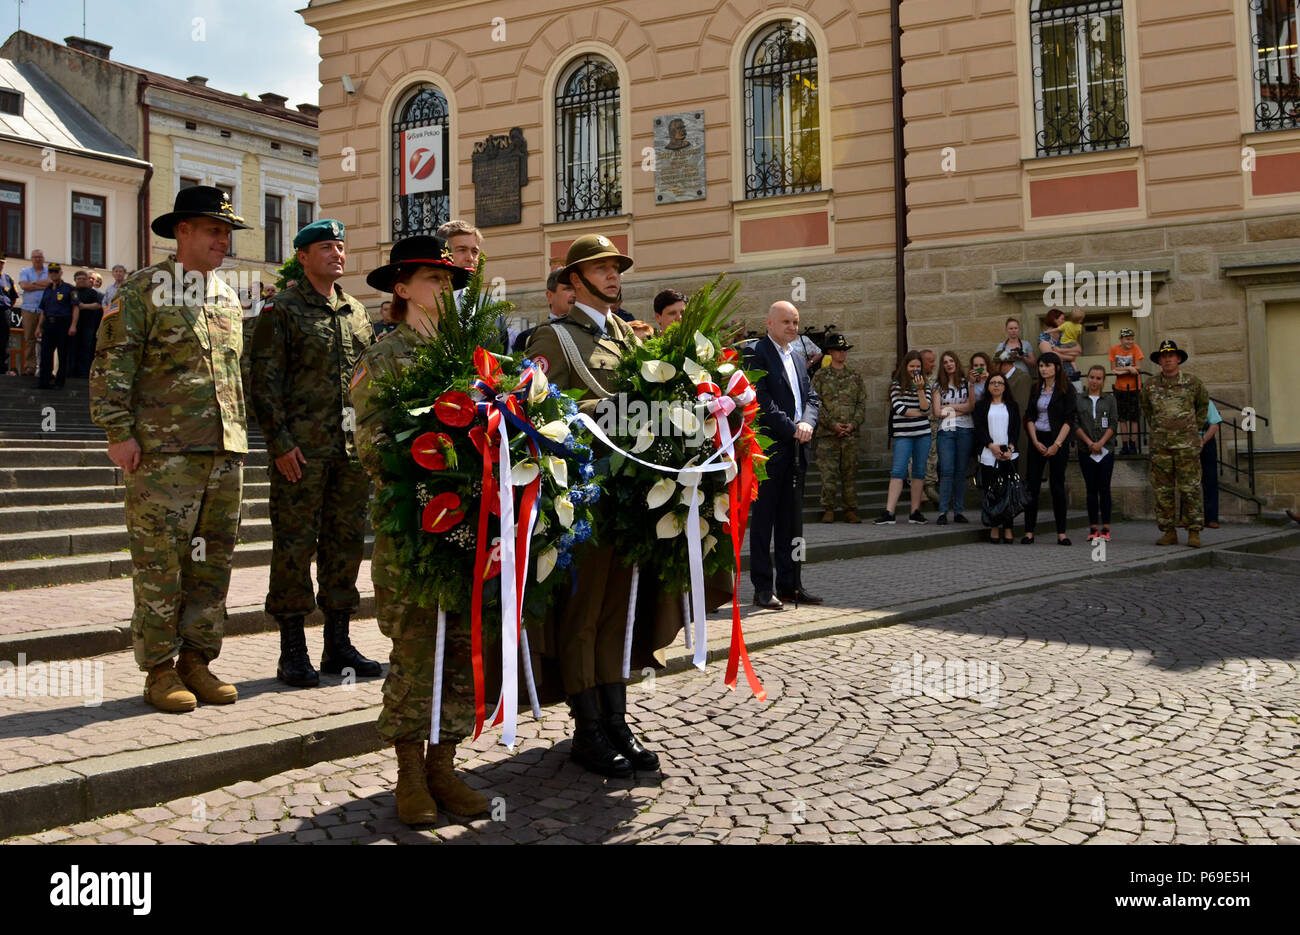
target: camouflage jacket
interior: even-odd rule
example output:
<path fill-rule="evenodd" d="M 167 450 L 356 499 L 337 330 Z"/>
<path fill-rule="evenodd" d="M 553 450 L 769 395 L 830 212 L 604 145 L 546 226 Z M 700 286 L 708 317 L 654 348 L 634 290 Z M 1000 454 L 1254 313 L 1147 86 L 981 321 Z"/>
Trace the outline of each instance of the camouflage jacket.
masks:
<path fill-rule="evenodd" d="M 374 380 L 381 375 L 398 373 L 411 364 L 414 349 L 429 340 L 402 322 L 381 340 L 373 344 L 363 352 L 350 381 L 351 401 L 355 411 L 355 443 L 358 456 L 375 483 L 375 494 L 371 504 L 377 502 L 385 483 L 382 458 L 379 449 L 392 439 L 384 410 L 377 401 L 378 392 Z M 372 579 L 377 587 L 390 588 L 397 587 L 398 579 L 394 566 L 396 562 L 396 549 L 390 535 L 375 525 L 375 538 L 372 557 Z"/>
<path fill-rule="evenodd" d="M 834 423 L 846 423 L 852 426 L 854 432 L 861 428 L 866 416 L 866 395 L 864 382 L 861 376 L 847 366 L 838 370 L 829 365 L 816 371 L 813 376 L 812 384 L 820 399 L 820 410 L 815 434 L 822 436 L 835 436 Z"/>
<path fill-rule="evenodd" d="M 1183 448 L 1200 450 L 1200 428 L 1208 419 L 1209 394 L 1203 383 L 1196 377 L 1181 373 L 1170 379 L 1161 374 L 1144 382 L 1141 391 L 1142 410 L 1150 433 L 1152 445 L 1164 448 Z"/>
<path fill-rule="evenodd" d="M 355 457 L 348 385 L 361 354 L 376 340 L 365 308 L 335 285 L 328 300 L 305 281 L 275 296 L 260 314 L 252 339 L 249 395 L 271 457 L 279 458 L 297 446 L 306 458 Z"/>
<path fill-rule="evenodd" d="M 174 257 L 136 272 L 120 288 L 104 310 L 90 379 L 91 415 L 113 444 L 134 438 L 145 452 L 172 453 L 214 451 L 247 452 L 245 404 L 240 369 L 242 345 L 242 309 L 234 290 L 216 276 L 206 275 L 201 295 L 187 296 Z"/>

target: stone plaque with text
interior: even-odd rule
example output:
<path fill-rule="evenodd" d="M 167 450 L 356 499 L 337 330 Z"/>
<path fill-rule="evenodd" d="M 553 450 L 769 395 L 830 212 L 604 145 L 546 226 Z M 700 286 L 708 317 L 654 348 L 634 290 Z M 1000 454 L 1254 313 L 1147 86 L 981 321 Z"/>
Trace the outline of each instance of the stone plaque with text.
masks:
<path fill-rule="evenodd" d="M 517 224 L 521 221 L 522 188 L 528 183 L 527 146 L 521 128 L 515 127 L 507 134 L 489 136 L 486 140 L 475 144 L 472 156 L 472 179 L 475 191 L 474 200 L 474 215 L 476 227 L 487 227 Z"/>
<path fill-rule="evenodd" d="M 655 197 L 656 205 L 703 199 L 706 193 L 705 144 L 705 126 L 703 110 L 663 116 L 654 118 Z"/>

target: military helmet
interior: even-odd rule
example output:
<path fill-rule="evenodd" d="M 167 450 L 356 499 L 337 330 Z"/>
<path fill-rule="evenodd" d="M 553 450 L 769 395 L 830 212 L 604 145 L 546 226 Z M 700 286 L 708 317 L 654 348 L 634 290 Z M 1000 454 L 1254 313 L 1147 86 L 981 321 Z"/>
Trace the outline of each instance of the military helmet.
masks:
<path fill-rule="evenodd" d="M 611 240 L 603 235 L 589 233 L 578 238 L 569 246 L 565 259 L 565 264 L 561 272 L 561 277 L 566 280 L 579 264 L 594 260 L 612 257 L 619 259 L 620 272 L 626 272 L 633 264 L 633 259 L 619 252 Z"/>

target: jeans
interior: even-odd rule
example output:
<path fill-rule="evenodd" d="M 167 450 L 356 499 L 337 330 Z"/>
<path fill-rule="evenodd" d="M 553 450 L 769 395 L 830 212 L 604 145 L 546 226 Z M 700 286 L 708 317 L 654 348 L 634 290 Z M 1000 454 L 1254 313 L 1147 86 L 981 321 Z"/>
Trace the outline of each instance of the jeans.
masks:
<path fill-rule="evenodd" d="M 1080 446 L 1078 457 L 1081 471 L 1086 487 L 1086 499 L 1090 526 L 1110 525 L 1112 507 L 1111 482 L 1116 457 L 1112 450 L 1101 462 L 1094 462 L 1086 447 Z"/>
<path fill-rule="evenodd" d="M 973 428 L 958 427 L 948 430 L 942 430 L 938 432 L 939 500 L 939 511 L 945 514 L 950 510 L 959 513 L 964 512 L 965 484 L 973 441 Z"/>
<path fill-rule="evenodd" d="M 925 477 L 926 461 L 931 439 L 928 434 L 920 437 L 894 437 L 893 442 L 893 460 L 890 475 L 891 479 L 906 479 L 909 463 L 911 467 L 911 475 L 914 480 L 921 480 Z"/>

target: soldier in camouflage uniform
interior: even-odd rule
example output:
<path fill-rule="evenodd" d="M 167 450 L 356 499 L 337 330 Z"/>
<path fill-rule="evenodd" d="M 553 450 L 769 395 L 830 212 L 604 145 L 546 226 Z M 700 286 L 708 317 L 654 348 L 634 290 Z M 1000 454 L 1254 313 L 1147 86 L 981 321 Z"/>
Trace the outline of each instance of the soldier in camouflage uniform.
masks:
<path fill-rule="evenodd" d="M 1178 541 L 1175 520 L 1175 496 L 1181 494 L 1183 515 L 1188 528 L 1188 546 L 1200 547 L 1200 531 L 1203 525 L 1200 453 L 1200 428 L 1208 418 L 1209 395 L 1205 386 L 1198 378 L 1180 373 L 1180 366 L 1189 356 L 1172 341 L 1165 341 L 1151 357 L 1161 368 L 1161 373 L 1142 386 L 1141 407 L 1150 432 L 1150 482 L 1153 489 L 1157 524 L 1163 533 L 1157 545 L 1175 545 Z"/>
<path fill-rule="evenodd" d="M 243 458 L 247 451 L 244 398 L 240 370 L 243 312 L 234 290 L 211 272 L 225 259 L 233 229 L 248 229 L 219 189 L 201 186 L 179 192 L 173 211 L 152 221 L 153 232 L 177 240 L 176 256 L 137 272 L 120 288 L 103 313 L 90 380 L 92 419 L 107 432 L 109 458 L 125 473 L 125 511 L 133 565 L 134 605 L 131 627 L 136 662 L 147 675 L 144 699 L 164 712 L 190 711 L 198 701 L 225 705 L 238 699 L 235 687 L 217 679 L 207 667 L 221 650 L 231 563 L 240 518 Z"/>
<path fill-rule="evenodd" d="M 467 624 L 456 615 L 447 616 L 439 737 L 422 749 L 431 727 L 437 611 L 420 606 L 401 595 L 397 545 L 376 523 L 372 570 L 380 630 L 393 641 L 378 727 L 381 737 L 396 748 L 399 770 L 396 794 L 398 817 L 409 825 L 436 821 L 437 807 L 467 817 L 487 811 L 488 801 L 456 777 L 453 766 L 456 744 L 474 732 L 475 698 L 472 673 L 470 636 Z M 398 327 L 363 353 L 351 381 L 351 396 L 356 414 L 356 446 L 362 463 L 374 478 L 377 498 L 386 483 L 379 448 L 391 440 L 384 408 L 378 402 L 374 379 L 383 374 L 395 374 L 410 365 L 415 348 L 436 338 L 440 294 L 447 289 L 464 287 L 469 272 L 455 265 L 445 243 L 436 237 L 416 236 L 394 243 L 388 264 L 369 273 L 367 283 L 379 291 L 394 293 L 393 314 Z M 501 658 L 490 650 L 485 632 L 484 663 Z M 488 698 L 494 693 L 489 670 Z"/>
<path fill-rule="evenodd" d="M 292 687 L 318 686 L 320 677 L 308 658 L 303 619 L 319 604 L 325 617 L 321 670 L 336 675 L 349 670 L 357 676 L 372 677 L 382 674 L 382 665 L 361 655 L 349 641 L 350 618 L 361 606 L 356 581 L 363 553 L 369 483 L 353 446 L 353 411 L 347 387 L 359 357 L 375 340 L 365 307 L 337 286 L 345 266 L 344 227 L 338 220 L 322 219 L 305 226 L 293 240 L 305 273 L 303 280 L 275 296 L 259 317 L 252 341 L 250 397 L 273 463 L 269 471 L 273 547 L 266 612 L 276 618 L 282 643 L 276 678 Z M 310 567 L 316 556 L 319 597 L 313 597 Z"/>
<path fill-rule="evenodd" d="M 831 364 L 815 372 L 811 383 L 821 400 L 821 410 L 815 433 L 817 463 L 821 478 L 822 523 L 834 522 L 836 508 L 845 509 L 844 520 L 849 523 L 861 523 L 856 511 L 857 433 L 865 420 L 866 393 L 862 377 L 845 365 L 847 353 L 852 347 L 841 333 L 831 334 L 826 348 L 831 358 Z"/>

